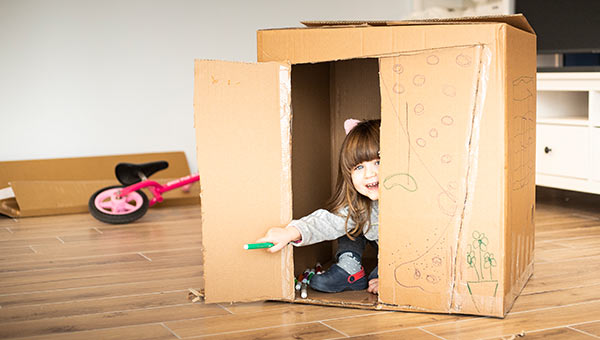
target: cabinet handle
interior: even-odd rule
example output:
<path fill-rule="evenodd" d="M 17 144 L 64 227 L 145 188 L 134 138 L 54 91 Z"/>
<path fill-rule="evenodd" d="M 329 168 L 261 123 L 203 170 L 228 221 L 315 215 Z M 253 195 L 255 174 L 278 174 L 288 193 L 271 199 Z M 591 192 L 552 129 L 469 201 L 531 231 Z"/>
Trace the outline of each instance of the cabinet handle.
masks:
<path fill-rule="evenodd" d="M 544 152 L 547 154 L 551 152 L 552 150 L 552 149 L 546 146 L 544 149 Z"/>

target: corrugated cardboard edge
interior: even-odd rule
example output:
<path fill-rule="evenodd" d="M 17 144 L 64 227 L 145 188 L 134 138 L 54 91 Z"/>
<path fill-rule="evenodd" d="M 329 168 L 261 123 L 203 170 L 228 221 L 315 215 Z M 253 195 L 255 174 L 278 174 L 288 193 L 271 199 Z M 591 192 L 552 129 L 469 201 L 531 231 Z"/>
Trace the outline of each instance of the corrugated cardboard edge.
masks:
<path fill-rule="evenodd" d="M 397 26 L 420 25 L 460 24 L 496 23 L 505 23 L 522 30 L 531 33 L 535 33 L 530 24 L 522 14 L 516 14 L 512 15 L 485 16 L 473 17 L 445 18 L 434 19 L 412 20 L 402 20 L 398 21 L 392 20 L 367 20 L 363 21 L 359 20 L 308 21 L 302 21 L 301 23 L 306 26 L 311 28 L 322 27 L 346 27 L 369 26 Z"/>
<path fill-rule="evenodd" d="M 387 304 L 379 302 L 375 303 L 362 303 L 353 301 L 333 300 L 321 300 L 308 298 L 304 299 L 297 298 L 291 301 L 289 300 L 270 300 L 273 301 L 280 301 L 298 304 L 314 305 L 334 307 L 351 308 L 367 310 L 390 311 L 402 312 L 423 313 L 455 315 L 466 315 L 485 316 L 503 319 L 506 315 L 491 315 L 483 313 L 479 314 L 467 312 L 430 310 L 413 306 L 404 306 Z"/>

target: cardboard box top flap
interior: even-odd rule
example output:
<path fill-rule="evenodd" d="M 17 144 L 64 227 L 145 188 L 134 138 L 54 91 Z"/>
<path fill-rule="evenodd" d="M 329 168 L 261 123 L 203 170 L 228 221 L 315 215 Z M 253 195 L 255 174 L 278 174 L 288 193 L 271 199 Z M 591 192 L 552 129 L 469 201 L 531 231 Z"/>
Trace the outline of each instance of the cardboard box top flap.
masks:
<path fill-rule="evenodd" d="M 415 20 L 355 20 L 311 21 L 302 21 L 301 23 L 309 28 L 342 27 L 346 27 L 351 26 L 355 27 L 376 26 L 392 26 L 427 25 L 460 24 L 495 23 L 505 23 L 514 27 L 530 33 L 535 33 L 533 29 L 526 19 L 522 14 L 516 14 L 512 15 L 487 16 L 471 17 L 447 18 Z"/>
<path fill-rule="evenodd" d="M 470 45 L 475 43 L 490 44 L 498 44 L 499 31 L 510 28 L 530 36 L 534 36 L 533 32 L 525 19 L 522 15 L 478 18 L 479 22 L 461 21 L 467 18 L 406 22 L 406 25 L 400 25 L 396 21 L 394 25 L 384 26 L 342 26 L 335 28 L 319 26 L 294 29 L 266 30 L 257 32 L 257 60 L 261 62 L 270 61 L 288 61 L 293 65 L 307 63 L 314 63 L 363 58 L 377 58 L 403 52 L 424 50 L 434 48 Z M 511 25 L 516 25 L 522 28 L 516 28 Z"/>
<path fill-rule="evenodd" d="M 262 250 L 244 250 L 242 245 L 253 242 L 264 235 L 266 227 L 286 225 L 292 218 L 291 195 L 291 125 L 290 93 L 291 69 L 290 64 L 273 62 L 253 64 L 221 61 L 195 60 L 194 103 L 198 164 L 202 189 L 202 233 L 206 302 L 250 301 L 269 299 L 294 299 L 292 249 L 285 249 L 275 255 Z"/>

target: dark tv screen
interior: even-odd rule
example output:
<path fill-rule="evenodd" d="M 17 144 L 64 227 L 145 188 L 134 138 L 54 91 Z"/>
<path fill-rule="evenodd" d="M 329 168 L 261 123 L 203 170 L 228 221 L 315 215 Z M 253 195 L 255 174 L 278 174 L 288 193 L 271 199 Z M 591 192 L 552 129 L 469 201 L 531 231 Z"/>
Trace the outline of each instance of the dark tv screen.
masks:
<path fill-rule="evenodd" d="M 515 13 L 523 13 L 537 34 L 537 47 L 538 53 L 600 53 L 600 0 L 515 0 Z"/>

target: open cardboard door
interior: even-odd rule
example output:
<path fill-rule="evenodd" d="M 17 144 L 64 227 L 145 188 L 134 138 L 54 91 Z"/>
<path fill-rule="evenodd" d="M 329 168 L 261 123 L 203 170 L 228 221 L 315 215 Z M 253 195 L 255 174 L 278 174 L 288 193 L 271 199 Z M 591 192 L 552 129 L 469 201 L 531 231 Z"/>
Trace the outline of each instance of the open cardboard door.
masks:
<path fill-rule="evenodd" d="M 294 299 L 292 250 L 290 246 L 275 254 L 260 250 L 244 250 L 243 245 L 262 237 L 269 227 L 287 225 L 292 217 L 291 164 L 291 117 L 290 104 L 291 68 L 289 64 L 272 62 L 255 64 L 232 62 L 195 60 L 195 71 L 194 107 L 199 171 L 202 189 L 202 233 L 204 264 L 205 300 L 209 303 L 264 300 L 268 299 L 289 300 Z"/>

